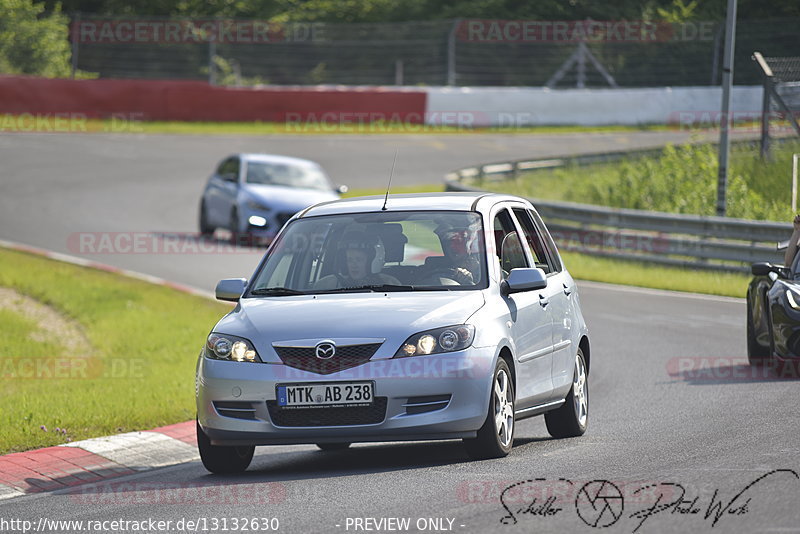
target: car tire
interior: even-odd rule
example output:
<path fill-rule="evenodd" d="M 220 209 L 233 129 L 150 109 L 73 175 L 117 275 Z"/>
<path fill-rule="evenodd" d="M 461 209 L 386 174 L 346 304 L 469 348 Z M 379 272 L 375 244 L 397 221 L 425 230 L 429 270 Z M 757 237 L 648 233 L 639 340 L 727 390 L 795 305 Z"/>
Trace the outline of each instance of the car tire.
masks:
<path fill-rule="evenodd" d="M 583 351 L 579 348 L 576 355 L 573 377 L 573 383 L 563 405 L 555 410 L 545 413 L 545 421 L 548 431 L 553 438 L 564 438 L 582 436 L 588 427 L 589 401 L 588 375 Z"/>
<path fill-rule="evenodd" d="M 212 473 L 219 474 L 227 474 L 240 473 L 246 470 L 253 458 L 255 446 L 218 446 L 212 445 L 209 438 L 203 431 L 198 422 L 196 422 L 197 443 L 202 462 L 205 468 Z"/>
<path fill-rule="evenodd" d="M 749 364 L 754 366 L 758 365 L 762 365 L 769 360 L 770 353 L 770 349 L 763 347 L 757 342 L 752 313 L 752 306 L 749 294 L 748 293 L 747 306 L 747 326 L 747 351 Z"/>
<path fill-rule="evenodd" d="M 216 228 L 208 224 L 207 218 L 206 207 L 205 202 L 201 202 L 199 213 L 199 229 L 201 236 L 207 237 L 212 236 Z"/>
<path fill-rule="evenodd" d="M 246 234 L 239 232 L 240 224 L 237 208 L 234 208 L 231 212 L 228 226 L 230 230 L 231 236 L 230 240 L 233 245 L 243 245 L 246 240 Z"/>
<path fill-rule="evenodd" d="M 316 446 L 323 451 L 337 451 L 344 450 L 350 447 L 351 443 L 347 442 L 343 443 L 317 443 Z"/>
<path fill-rule="evenodd" d="M 478 430 L 477 437 L 464 439 L 463 441 L 467 454 L 474 459 L 486 459 L 503 457 L 508 455 L 513 446 L 514 426 L 514 404 L 515 396 L 514 385 L 508 365 L 503 359 L 499 359 L 493 375 L 487 415 L 482 427 Z"/>

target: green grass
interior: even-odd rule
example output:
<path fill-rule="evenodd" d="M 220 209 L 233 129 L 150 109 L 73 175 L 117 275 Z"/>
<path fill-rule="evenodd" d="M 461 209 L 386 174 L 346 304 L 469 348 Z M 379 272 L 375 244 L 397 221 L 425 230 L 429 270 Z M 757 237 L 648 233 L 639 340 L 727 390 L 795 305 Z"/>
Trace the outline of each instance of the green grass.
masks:
<path fill-rule="evenodd" d="M 31 339 L 40 328 L 35 322 L 7 310 L 0 310 L 0 319 L 3 325 L 3 342 L 0 348 L 0 397 L 3 407 L 0 417 L 0 454 L 60 444 L 66 441 L 143 429 L 192 419 L 195 415 L 193 375 L 197 356 L 207 334 L 215 322 L 229 310 L 229 306 L 114 274 L 75 266 L 13 251 L 0 250 L 0 286 L 12 288 L 56 310 L 79 325 L 91 345 L 90 354 L 72 354 L 58 341 L 38 341 Z M 73 378 L 48 376 L 47 369 L 33 371 L 31 366 L 44 360 L 65 364 L 71 361 Z M 54 432 L 56 427 L 66 430 L 66 434 Z"/>
<path fill-rule="evenodd" d="M 716 146 L 706 145 L 666 146 L 661 157 L 648 157 L 627 159 L 619 162 L 584 166 L 570 165 L 564 168 L 525 173 L 516 180 L 497 181 L 485 181 L 483 188 L 546 200 L 561 200 L 615 207 L 713 216 L 716 212 L 717 176 L 718 167 Z M 800 142 L 793 141 L 774 145 L 771 159 L 764 161 L 759 158 L 757 147 L 737 146 L 732 149 L 727 195 L 727 215 L 733 217 L 760 220 L 791 221 L 791 155 L 800 151 Z"/>
<path fill-rule="evenodd" d="M 572 276 L 577 279 L 633 286 L 743 298 L 746 296 L 747 287 L 751 277 L 745 274 L 698 270 L 666 266 L 643 262 L 611 259 L 573 252 L 562 251 L 561 255 L 567 268 Z"/>
<path fill-rule="evenodd" d="M 437 192 L 444 192 L 444 184 L 417 184 L 419 185 L 397 186 L 390 187 L 390 196 L 393 194 L 418 193 Z M 345 198 L 350 198 L 363 196 L 382 195 L 386 194 L 386 189 L 376 188 L 358 188 L 356 189 L 351 189 L 341 197 Z"/>
<path fill-rule="evenodd" d="M 546 125 L 518 127 L 482 127 L 436 126 L 395 122 L 378 121 L 371 123 L 348 122 L 336 123 L 326 123 L 312 122 L 304 123 L 251 121 L 245 122 L 219 122 L 145 121 L 135 118 L 88 119 L 80 116 L 38 121 L 29 114 L 20 115 L 0 114 L 0 131 L 49 131 L 67 133 L 105 133 L 219 135 L 267 135 L 271 134 L 312 135 L 343 134 L 461 134 L 483 133 L 534 134 L 663 131 L 671 128 L 665 125 L 646 125 L 634 126 L 618 125 L 596 126 Z"/>

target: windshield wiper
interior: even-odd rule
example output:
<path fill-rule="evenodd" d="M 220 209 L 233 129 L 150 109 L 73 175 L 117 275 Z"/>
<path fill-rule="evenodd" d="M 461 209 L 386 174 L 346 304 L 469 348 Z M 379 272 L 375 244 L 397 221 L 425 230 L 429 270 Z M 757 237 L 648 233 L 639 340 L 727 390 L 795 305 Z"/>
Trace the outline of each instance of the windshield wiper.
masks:
<path fill-rule="evenodd" d="M 307 292 L 284 287 L 270 287 L 268 288 L 259 288 L 255 289 L 250 292 L 251 295 L 260 296 L 282 296 L 303 295 Z"/>
<path fill-rule="evenodd" d="M 373 285 L 367 285 L 350 287 L 346 287 L 320 291 L 322 293 L 346 292 L 350 291 L 357 292 L 381 292 L 404 291 L 413 291 L 415 288 L 409 285 L 385 284 L 375 284 Z"/>

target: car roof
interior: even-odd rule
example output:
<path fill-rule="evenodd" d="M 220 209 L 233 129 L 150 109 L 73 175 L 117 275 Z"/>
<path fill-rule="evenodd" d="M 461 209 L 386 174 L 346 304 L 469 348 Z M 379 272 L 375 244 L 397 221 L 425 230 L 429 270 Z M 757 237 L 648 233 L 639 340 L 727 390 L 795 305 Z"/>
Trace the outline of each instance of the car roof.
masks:
<path fill-rule="evenodd" d="M 432 210 L 453 211 L 487 211 L 490 206 L 502 201 L 516 201 L 529 204 L 526 200 L 512 195 L 477 192 L 451 192 L 447 193 L 432 193 L 390 194 L 386 203 L 386 211 L 428 211 Z M 376 195 L 343 199 L 317 204 L 305 210 L 297 217 L 307 217 L 348 213 L 358 213 L 383 211 L 385 195 Z"/>
<path fill-rule="evenodd" d="M 264 162 L 303 165 L 318 165 L 316 162 L 306 159 L 274 154 L 250 153 L 241 153 L 237 155 L 244 161 Z"/>

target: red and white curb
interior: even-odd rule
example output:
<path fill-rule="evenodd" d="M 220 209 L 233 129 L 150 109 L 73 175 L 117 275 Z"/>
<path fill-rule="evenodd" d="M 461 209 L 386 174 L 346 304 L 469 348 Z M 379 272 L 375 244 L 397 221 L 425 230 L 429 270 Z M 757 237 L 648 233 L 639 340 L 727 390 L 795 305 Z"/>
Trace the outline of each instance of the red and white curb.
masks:
<path fill-rule="evenodd" d="M 196 445 L 195 424 L 193 420 L 147 431 L 123 433 L 118 435 L 84 440 L 52 447 L 0 456 L 0 500 L 33 493 L 62 489 L 88 483 L 94 483 L 142 471 L 193 461 L 199 459 Z"/>
<path fill-rule="evenodd" d="M 51 447 L 0 456 L 0 500 L 7 499 L 28 494 L 61 489 L 88 483 L 93 483 L 146 470 L 183 463 L 199 459 L 196 444 L 195 421 L 188 421 L 147 431 L 125 433 L 113 436 L 94 438 Z M 206 298 L 215 299 L 211 293 L 153 276 L 10 241 L 0 240 L 0 247 L 32 254 L 67 263 L 122 275 Z"/>

